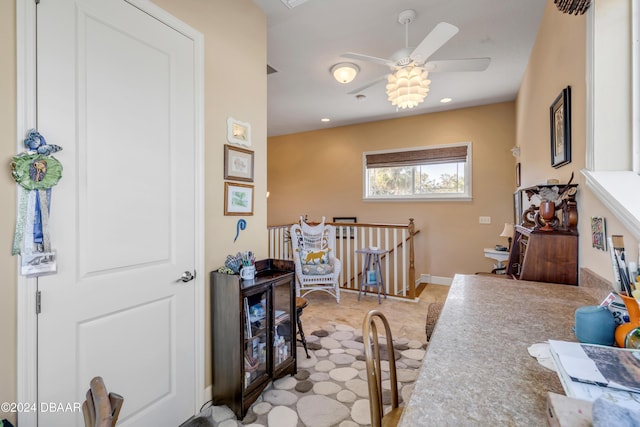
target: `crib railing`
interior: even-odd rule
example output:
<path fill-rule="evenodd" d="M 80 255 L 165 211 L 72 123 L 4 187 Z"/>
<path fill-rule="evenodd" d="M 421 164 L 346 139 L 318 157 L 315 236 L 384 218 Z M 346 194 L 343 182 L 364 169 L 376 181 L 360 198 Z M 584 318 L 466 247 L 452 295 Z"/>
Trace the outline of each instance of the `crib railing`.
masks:
<path fill-rule="evenodd" d="M 410 217 L 409 224 L 328 223 L 336 227 L 336 255 L 342 262 L 342 269 L 340 277 L 341 289 L 358 291 L 362 279 L 364 255 L 358 254 L 356 250 L 364 248 L 375 247 L 390 251 L 381 257 L 382 273 L 387 294 L 391 296 L 414 299 L 416 295 L 414 239 L 419 232 L 415 230 L 414 220 Z M 289 232 L 291 224 L 268 226 L 269 240 L 269 258 L 292 260 L 293 254 Z"/>

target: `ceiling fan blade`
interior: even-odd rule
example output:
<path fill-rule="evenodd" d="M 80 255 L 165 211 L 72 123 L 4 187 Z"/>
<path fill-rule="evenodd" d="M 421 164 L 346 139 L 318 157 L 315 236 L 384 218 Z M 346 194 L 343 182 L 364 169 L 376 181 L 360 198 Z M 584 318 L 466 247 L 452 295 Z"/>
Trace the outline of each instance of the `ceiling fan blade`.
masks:
<path fill-rule="evenodd" d="M 372 86 L 376 85 L 386 80 L 387 80 L 387 75 L 384 75 L 371 82 L 352 91 L 348 92 L 349 95 L 354 95 L 360 93 L 366 89 L 367 89 Z"/>
<path fill-rule="evenodd" d="M 444 22 L 440 22 L 422 41 L 414 50 L 409 57 L 417 64 L 424 63 L 428 58 L 440 48 L 456 34 L 458 33 L 459 29 L 454 25 Z"/>
<path fill-rule="evenodd" d="M 430 72 L 456 72 L 479 71 L 483 71 L 487 69 L 492 59 L 484 57 L 486 58 L 480 58 L 458 59 L 451 60 L 429 61 L 424 66 L 425 69 Z"/>
<path fill-rule="evenodd" d="M 354 59 L 381 64 L 381 65 L 392 66 L 394 65 L 392 61 L 386 59 L 355 53 L 348 52 L 339 56 L 346 58 Z"/>

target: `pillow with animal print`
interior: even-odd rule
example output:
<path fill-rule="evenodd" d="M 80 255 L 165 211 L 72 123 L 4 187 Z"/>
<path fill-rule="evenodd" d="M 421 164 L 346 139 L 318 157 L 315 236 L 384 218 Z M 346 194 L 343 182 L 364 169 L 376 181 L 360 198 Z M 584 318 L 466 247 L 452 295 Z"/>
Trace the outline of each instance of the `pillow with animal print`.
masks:
<path fill-rule="evenodd" d="M 329 264 L 329 249 L 303 249 L 300 253 L 301 264 L 306 265 L 312 265 Z"/>

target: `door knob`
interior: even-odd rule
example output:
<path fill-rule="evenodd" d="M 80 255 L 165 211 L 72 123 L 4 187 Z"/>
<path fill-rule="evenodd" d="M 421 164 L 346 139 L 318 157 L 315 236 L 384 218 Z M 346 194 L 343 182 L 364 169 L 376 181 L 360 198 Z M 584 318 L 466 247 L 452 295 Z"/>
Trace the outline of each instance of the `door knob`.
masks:
<path fill-rule="evenodd" d="M 195 279 L 195 274 L 193 274 L 189 271 L 185 271 L 180 277 L 177 281 L 180 282 L 188 282 L 194 279 Z"/>

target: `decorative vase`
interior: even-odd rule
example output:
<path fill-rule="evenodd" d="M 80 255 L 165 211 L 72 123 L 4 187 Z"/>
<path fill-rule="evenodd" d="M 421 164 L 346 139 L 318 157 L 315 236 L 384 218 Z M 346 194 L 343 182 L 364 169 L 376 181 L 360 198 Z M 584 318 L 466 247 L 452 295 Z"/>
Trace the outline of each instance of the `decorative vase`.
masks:
<path fill-rule="evenodd" d="M 578 222 L 578 213 L 576 205 L 576 203 L 569 203 L 568 205 L 569 209 L 568 218 L 568 222 L 569 228 L 574 228 L 577 226 Z"/>
<path fill-rule="evenodd" d="M 555 217 L 556 212 L 555 209 L 555 203 L 550 201 L 542 201 L 539 207 L 539 211 L 540 215 L 545 222 L 545 225 L 539 230 L 546 231 L 554 231 L 553 227 L 550 223 Z"/>
<path fill-rule="evenodd" d="M 619 295 L 622 299 L 628 312 L 630 321 L 628 323 L 624 323 L 616 327 L 615 334 L 615 340 L 618 347 L 624 348 L 632 345 L 636 345 L 637 340 L 633 339 L 629 340 L 629 338 L 633 336 L 637 329 L 640 329 L 640 307 L 634 297 L 630 297 L 620 292 Z"/>

